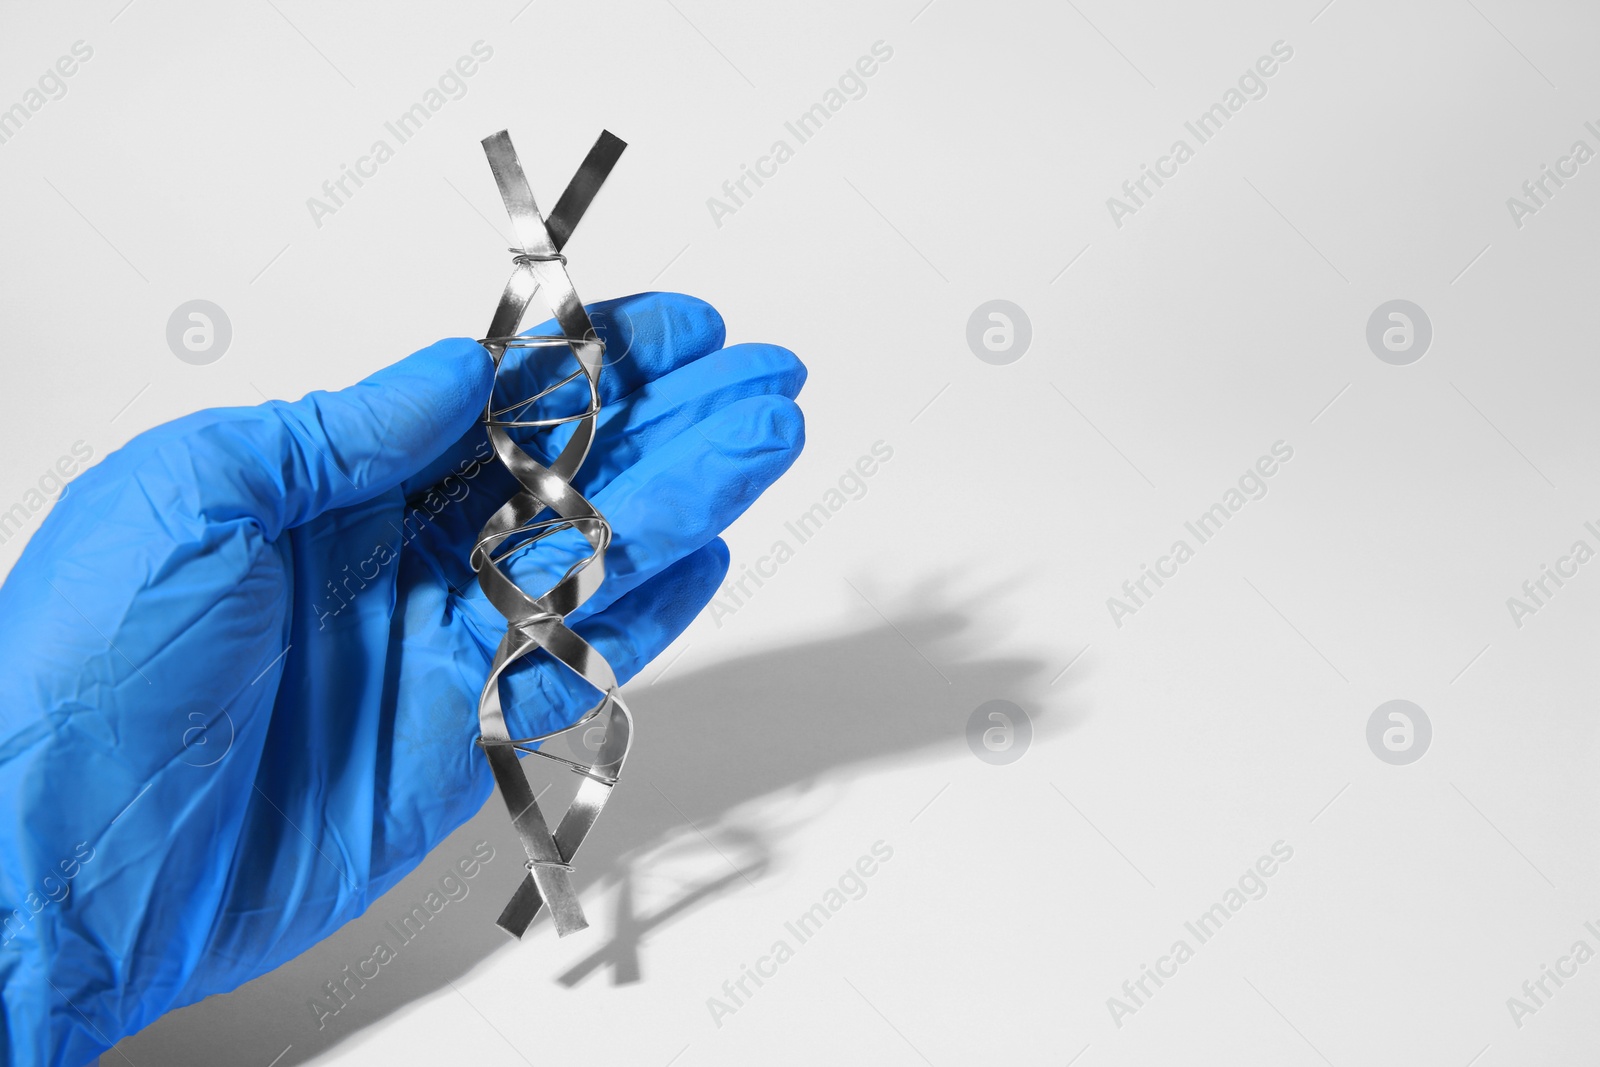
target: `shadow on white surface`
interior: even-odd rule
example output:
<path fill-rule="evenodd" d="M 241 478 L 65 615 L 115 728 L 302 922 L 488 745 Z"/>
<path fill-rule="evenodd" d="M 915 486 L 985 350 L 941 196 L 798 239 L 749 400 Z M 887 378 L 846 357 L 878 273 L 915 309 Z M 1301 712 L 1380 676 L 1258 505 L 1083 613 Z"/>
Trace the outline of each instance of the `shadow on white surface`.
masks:
<path fill-rule="evenodd" d="M 869 774 L 871 768 L 952 758 L 965 752 L 966 719 L 974 706 L 1001 693 L 1021 697 L 1042 688 L 1043 663 L 1033 658 L 978 655 L 971 624 L 955 612 L 928 610 L 904 613 L 907 621 L 729 660 L 652 684 L 641 678 L 626 691 L 638 724 L 635 745 L 614 798 L 574 863 L 591 918 L 595 950 L 552 977 L 559 990 L 598 978 L 621 985 L 652 980 L 645 948 L 650 934 L 735 893 L 782 863 L 784 842 L 813 817 L 820 782 Z M 174 1012 L 119 1045 L 100 1061 L 108 1065 L 161 1063 L 181 1067 L 237 1061 L 241 1048 L 264 1064 L 283 1049 L 273 1067 L 302 1065 L 357 1037 L 414 1002 L 440 994 L 496 952 L 537 952 L 550 935 L 542 914 L 519 947 L 492 924 L 520 873 L 518 845 L 496 797 L 408 876 L 359 918 L 301 956 L 238 989 Z M 309 1000 L 389 937 L 384 927 L 426 895 L 436 879 L 484 838 L 497 849 L 463 900 L 453 903 L 331 1019 L 321 1029 Z M 726 874 L 690 879 L 665 903 L 636 914 L 638 876 L 703 843 L 722 853 Z M 739 811 L 762 798 L 785 792 L 809 797 L 805 803 L 783 804 L 784 821 Z M 1035 723 L 1036 738 L 1072 726 L 1067 713 Z M 614 899 L 602 906 L 596 898 L 602 886 L 615 886 Z"/>

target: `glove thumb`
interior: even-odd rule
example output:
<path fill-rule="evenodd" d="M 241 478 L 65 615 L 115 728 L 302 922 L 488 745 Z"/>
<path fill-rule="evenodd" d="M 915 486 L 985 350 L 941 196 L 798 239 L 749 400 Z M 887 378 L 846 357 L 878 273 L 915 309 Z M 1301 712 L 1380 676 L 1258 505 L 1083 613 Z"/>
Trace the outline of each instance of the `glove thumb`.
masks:
<path fill-rule="evenodd" d="M 270 539 L 325 512 L 363 502 L 402 483 L 458 441 L 481 415 L 493 385 L 493 364 L 487 352 L 473 340 L 458 338 L 439 341 L 341 391 L 315 391 L 295 402 L 271 401 L 253 408 L 237 409 L 196 432 L 212 439 L 228 461 L 211 472 L 222 484 L 213 486 L 207 510 L 220 506 L 260 522 Z"/>

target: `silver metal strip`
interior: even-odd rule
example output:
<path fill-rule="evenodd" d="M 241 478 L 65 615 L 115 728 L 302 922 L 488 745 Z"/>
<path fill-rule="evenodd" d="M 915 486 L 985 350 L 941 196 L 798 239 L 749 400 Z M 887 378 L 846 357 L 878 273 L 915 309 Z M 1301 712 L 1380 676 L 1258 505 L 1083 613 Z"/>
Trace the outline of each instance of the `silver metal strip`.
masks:
<path fill-rule="evenodd" d="M 508 134 L 502 130 L 482 142 L 520 246 L 485 340 L 498 374 L 508 348 L 566 348 L 580 368 L 568 380 L 584 379 L 590 399 L 586 410 L 561 419 L 519 420 L 514 416 L 528 401 L 498 407 L 491 395 L 484 419 L 495 454 L 522 488 L 486 522 L 470 557 L 482 590 L 508 623 L 479 700 L 480 740 L 527 857 L 528 872 L 497 924 L 519 938 L 547 903 L 559 937 L 588 925 L 570 878 L 572 858 L 595 822 L 617 780 L 631 743 L 632 715 L 616 695 L 617 678 L 600 653 L 565 625 L 564 618 L 596 592 L 604 578 L 604 555 L 612 537 L 609 523 L 571 484 L 594 439 L 600 403 L 599 386 L 605 348 L 574 289 L 561 250 L 626 144 L 604 131 L 563 194 L 549 222 L 542 217 Z M 500 678 L 516 661 L 543 650 L 595 688 L 601 700 L 573 724 L 534 738 L 511 738 L 501 703 Z M 576 769 L 585 780 L 552 836 L 517 752 L 603 716 L 606 737 L 592 767 Z M 557 530 L 576 530 L 590 546 L 590 556 L 537 597 L 515 585 L 504 568 L 506 545 L 519 550 Z M 510 436 L 511 427 L 571 424 L 572 435 L 548 467 L 530 456 Z M 558 337 L 526 338 L 515 336 L 534 294 L 542 290 L 561 332 Z"/>

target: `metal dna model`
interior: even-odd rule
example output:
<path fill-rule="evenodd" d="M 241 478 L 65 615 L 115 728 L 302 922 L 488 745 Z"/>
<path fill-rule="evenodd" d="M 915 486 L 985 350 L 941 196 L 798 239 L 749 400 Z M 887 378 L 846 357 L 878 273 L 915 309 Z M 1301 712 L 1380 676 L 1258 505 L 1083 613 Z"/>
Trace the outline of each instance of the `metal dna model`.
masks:
<path fill-rule="evenodd" d="M 588 926 L 571 880 L 573 858 L 615 786 L 631 742 L 632 715 L 617 695 L 616 676 L 601 654 L 565 625 L 565 618 L 595 592 L 604 580 L 604 555 L 612 537 L 609 522 L 571 485 L 595 437 L 605 348 L 568 276 L 562 249 L 625 147 L 621 140 L 603 131 L 547 219 L 541 215 L 508 134 L 502 130 L 481 142 L 521 247 L 512 249 L 514 266 L 483 343 L 494 359 L 496 388 L 483 418 L 495 455 L 521 487 L 485 524 L 469 558 L 483 592 L 508 623 L 479 700 L 480 745 L 486 755 L 525 852 L 527 872 L 496 924 L 519 939 L 546 904 L 559 937 Z M 573 724 L 535 737 L 511 738 L 501 704 L 500 679 L 509 667 L 542 649 L 593 687 L 602 697 Z M 579 534 L 589 549 L 552 587 L 536 595 L 514 584 L 505 568 L 512 558 L 568 530 Z M 552 364 L 569 353 L 578 368 L 530 397 L 503 404 L 497 397 L 506 353 L 518 349 L 550 350 Z M 562 764 L 584 779 L 552 836 L 518 754 L 533 754 Z M 534 748 L 542 741 L 592 723 L 604 728 L 604 739 L 589 766 Z M 548 431 L 569 425 L 572 432 L 554 459 L 542 464 L 512 440 L 512 430 Z M 517 334 L 532 297 L 541 290 L 558 324 L 559 334 L 522 336 Z M 587 394 L 587 403 L 574 413 L 532 419 L 562 389 L 561 397 Z"/>

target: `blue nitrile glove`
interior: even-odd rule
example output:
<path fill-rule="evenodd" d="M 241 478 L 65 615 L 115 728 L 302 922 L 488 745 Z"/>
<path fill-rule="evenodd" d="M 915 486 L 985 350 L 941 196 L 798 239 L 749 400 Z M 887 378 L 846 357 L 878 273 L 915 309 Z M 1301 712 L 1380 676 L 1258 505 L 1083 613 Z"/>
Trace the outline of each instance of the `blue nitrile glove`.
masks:
<path fill-rule="evenodd" d="M 479 528 L 515 487 L 489 455 L 479 420 L 492 383 L 489 356 L 473 340 L 443 340 L 345 390 L 248 408 L 206 410 L 145 432 L 76 479 L 28 545 L 0 591 L 0 980 L 5 1065 L 83 1064 L 165 1012 L 242 984 L 294 957 L 361 913 L 488 800 L 493 779 L 477 744 L 476 699 L 504 622 L 484 600 L 466 560 Z M 806 373 L 792 353 L 766 344 L 723 347 L 724 325 L 712 307 L 684 295 L 648 294 L 596 305 L 590 314 L 608 345 L 599 436 L 576 484 L 614 525 L 604 586 L 570 620 L 626 680 L 661 651 L 711 598 L 728 565 L 718 534 L 796 459 L 804 433 L 795 397 Z M 513 737 L 567 725 L 596 695 L 541 654 L 503 687 Z M 536 551 L 519 556 L 512 576 L 537 595 L 561 572 Z M 541 352 L 514 349 L 498 395 L 529 395 L 504 381 Z"/>

